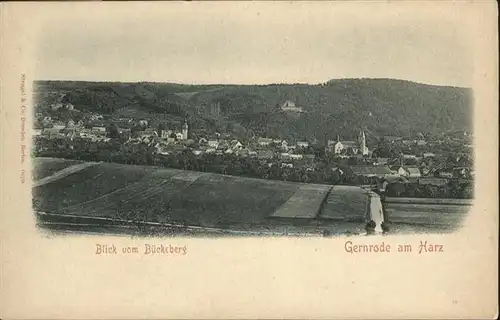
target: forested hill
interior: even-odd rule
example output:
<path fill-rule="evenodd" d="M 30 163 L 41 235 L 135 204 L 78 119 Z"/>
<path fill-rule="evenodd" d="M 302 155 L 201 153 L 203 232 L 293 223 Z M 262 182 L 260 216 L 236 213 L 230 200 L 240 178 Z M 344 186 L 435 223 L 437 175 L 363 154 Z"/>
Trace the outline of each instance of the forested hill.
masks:
<path fill-rule="evenodd" d="M 178 121 L 187 118 L 193 130 L 200 129 L 232 131 L 240 135 L 255 135 L 280 136 L 284 138 L 309 139 L 316 138 L 321 141 L 340 135 L 344 138 L 353 138 L 360 129 L 364 129 L 372 135 L 393 135 L 406 136 L 418 133 L 437 134 L 447 131 L 470 130 L 472 114 L 472 89 L 466 88 L 427 85 L 402 80 L 384 79 L 339 79 L 317 85 L 303 84 L 237 85 L 188 85 L 168 83 L 126 83 L 58 81 L 35 81 L 35 105 L 38 110 L 47 108 L 55 102 L 72 103 L 77 110 L 84 112 L 89 111 L 112 115 Z M 303 113 L 283 112 L 278 106 L 289 99 L 302 109 Z"/>

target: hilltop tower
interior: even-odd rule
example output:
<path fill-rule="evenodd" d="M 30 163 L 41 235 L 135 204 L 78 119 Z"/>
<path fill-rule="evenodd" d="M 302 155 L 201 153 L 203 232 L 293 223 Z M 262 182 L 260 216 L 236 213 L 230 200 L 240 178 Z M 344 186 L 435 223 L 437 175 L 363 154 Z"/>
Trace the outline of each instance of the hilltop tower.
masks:
<path fill-rule="evenodd" d="M 182 134 L 183 140 L 187 140 L 188 138 L 188 126 L 187 121 L 186 119 L 182 128 Z"/>

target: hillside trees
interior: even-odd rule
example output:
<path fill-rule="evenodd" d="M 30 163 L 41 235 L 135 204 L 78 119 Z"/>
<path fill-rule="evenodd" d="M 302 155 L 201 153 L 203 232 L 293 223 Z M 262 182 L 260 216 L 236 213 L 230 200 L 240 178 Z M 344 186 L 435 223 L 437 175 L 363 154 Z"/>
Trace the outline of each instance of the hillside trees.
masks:
<path fill-rule="evenodd" d="M 148 112 L 182 118 L 192 114 L 196 106 L 220 103 L 222 115 L 210 120 L 215 122 L 209 126 L 214 127 L 228 120 L 237 122 L 245 128 L 259 134 L 271 134 L 283 137 L 299 137 L 316 138 L 322 141 L 326 138 L 335 138 L 338 133 L 345 139 L 353 139 L 361 126 L 377 135 L 411 135 L 421 132 L 428 136 L 448 130 L 463 130 L 470 129 L 472 108 L 472 90 L 465 88 L 439 87 L 398 80 L 380 79 L 345 79 L 329 81 L 327 85 L 289 84 L 254 86 L 237 85 L 229 86 L 218 86 L 216 91 L 209 86 L 194 86 L 175 84 L 124 83 L 54 82 L 38 82 L 37 105 L 46 106 L 48 101 L 59 94 L 65 94 L 64 102 L 70 102 L 79 110 L 103 113 L 112 113 L 126 106 L 133 106 Z M 291 99 L 306 112 L 300 114 L 281 112 L 276 108 L 287 99 Z M 209 120 L 197 115 L 199 127 L 206 127 Z M 177 96 L 178 92 L 196 92 L 188 98 Z"/>

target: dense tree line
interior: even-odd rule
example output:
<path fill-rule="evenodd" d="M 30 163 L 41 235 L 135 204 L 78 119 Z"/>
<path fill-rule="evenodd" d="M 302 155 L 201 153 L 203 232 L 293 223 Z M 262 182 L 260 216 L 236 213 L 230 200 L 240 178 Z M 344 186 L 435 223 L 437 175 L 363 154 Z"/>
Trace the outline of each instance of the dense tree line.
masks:
<path fill-rule="evenodd" d="M 389 197 L 428 198 L 445 198 L 468 199 L 473 199 L 473 184 L 469 181 L 465 181 L 461 183 L 457 182 L 454 180 L 450 180 L 450 182 L 446 184 L 438 186 L 430 184 L 423 185 L 413 184 L 405 184 L 397 183 L 388 185 L 385 195 Z"/>
<path fill-rule="evenodd" d="M 66 103 L 70 103 L 78 107 L 79 110 L 86 111 L 96 111 L 100 113 L 112 113 L 121 106 L 124 102 L 116 93 L 111 90 L 105 90 L 101 88 L 97 89 L 93 88 L 92 90 L 84 89 L 67 92 L 63 98 L 61 102 Z"/>
<path fill-rule="evenodd" d="M 35 140 L 33 156 L 53 157 L 89 161 L 100 161 L 136 165 L 152 165 L 161 167 L 214 173 L 265 179 L 322 184 L 369 185 L 376 186 L 381 182 L 375 177 L 353 176 L 347 168 L 348 165 L 354 165 L 367 160 L 363 158 L 337 159 L 340 163 L 331 163 L 332 159 L 328 158 L 316 162 L 314 168 L 306 165 L 291 168 L 283 165 L 279 159 L 273 159 L 271 165 L 266 161 L 251 157 L 241 157 L 227 154 L 221 155 L 211 154 L 195 155 L 188 149 L 168 155 L 156 154 L 154 146 L 142 143 L 136 144 L 125 144 L 119 139 L 113 139 L 107 142 L 93 142 L 88 140 L 77 138 L 73 140 L 63 139 L 48 139 L 40 137 Z M 387 196 L 410 197 L 453 198 L 472 198 L 472 188 L 471 183 L 460 184 L 453 182 L 445 186 L 417 186 L 413 184 L 388 184 L 387 189 Z M 332 170 L 333 165 L 339 165 L 344 168 L 344 174 L 340 174 L 339 170 Z"/>
<path fill-rule="evenodd" d="M 63 139 L 51 139 L 39 138 L 35 141 L 34 156 L 52 157 L 72 159 L 87 161 L 99 161 L 138 165 L 152 165 L 170 168 L 207 172 L 258 178 L 300 182 L 324 183 L 329 184 L 347 183 L 350 181 L 344 181 L 328 167 L 324 167 L 321 171 L 312 171 L 306 167 L 296 168 L 281 167 L 281 161 L 277 160 L 270 167 L 266 161 L 250 157 L 240 157 L 233 155 L 226 155 L 204 154 L 200 156 L 196 156 L 188 149 L 165 156 L 156 154 L 153 146 L 141 143 L 137 144 L 122 144 L 117 138 L 107 142 L 92 142 L 88 140 L 78 138 L 73 140 Z"/>

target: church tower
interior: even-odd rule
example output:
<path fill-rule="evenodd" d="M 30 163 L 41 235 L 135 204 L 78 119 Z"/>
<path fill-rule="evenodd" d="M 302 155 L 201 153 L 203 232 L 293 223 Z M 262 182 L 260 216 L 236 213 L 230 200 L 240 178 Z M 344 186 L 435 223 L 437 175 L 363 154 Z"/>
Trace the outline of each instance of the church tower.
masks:
<path fill-rule="evenodd" d="M 187 140 L 188 138 L 188 126 L 187 121 L 186 119 L 182 128 L 182 132 L 183 140 Z"/>
<path fill-rule="evenodd" d="M 359 140 L 359 146 L 360 150 L 363 155 L 367 155 L 368 153 L 368 148 L 366 146 L 366 137 L 364 131 L 360 131 Z"/>

